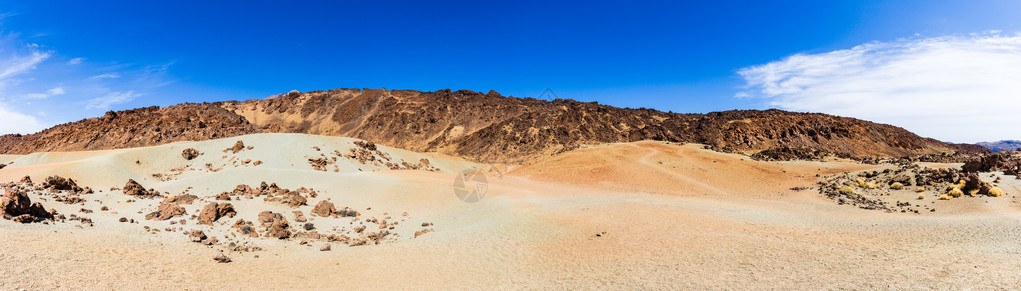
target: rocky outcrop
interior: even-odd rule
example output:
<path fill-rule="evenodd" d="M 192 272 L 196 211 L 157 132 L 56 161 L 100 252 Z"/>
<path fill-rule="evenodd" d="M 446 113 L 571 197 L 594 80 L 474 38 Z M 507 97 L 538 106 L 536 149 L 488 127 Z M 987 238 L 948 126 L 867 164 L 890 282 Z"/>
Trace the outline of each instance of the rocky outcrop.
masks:
<path fill-rule="evenodd" d="M 977 157 L 967 161 L 962 167 L 962 170 L 966 172 L 986 172 L 1001 171 L 1008 175 L 1018 175 L 1021 171 L 1021 152 L 1013 151 L 1001 151 L 993 154 Z"/>

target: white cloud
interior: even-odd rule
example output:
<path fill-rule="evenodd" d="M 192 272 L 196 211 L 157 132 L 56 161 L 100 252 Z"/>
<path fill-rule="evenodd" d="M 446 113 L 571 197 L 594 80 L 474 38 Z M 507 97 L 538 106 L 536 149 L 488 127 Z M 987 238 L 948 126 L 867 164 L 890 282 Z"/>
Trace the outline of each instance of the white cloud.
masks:
<path fill-rule="evenodd" d="M 112 79 L 119 78 L 122 76 L 118 73 L 114 72 L 115 73 L 107 73 L 90 77 L 90 79 Z"/>
<path fill-rule="evenodd" d="M 66 63 L 69 65 L 76 65 L 81 64 L 84 59 L 82 58 L 72 58 Z"/>
<path fill-rule="evenodd" d="M 957 142 L 973 142 L 1004 139 L 1021 139 L 1021 53 L 1021 35 L 1007 36 L 991 33 L 982 35 L 935 37 L 863 44 L 850 49 L 814 54 L 797 54 L 778 61 L 742 69 L 737 72 L 747 83 L 749 89 L 734 95 L 740 98 L 765 98 L 771 106 L 798 111 L 820 112 L 853 117 L 900 126 L 924 136 Z"/>
<path fill-rule="evenodd" d="M 11 110 L 4 104 L 0 103 L 0 134 L 16 133 L 27 134 L 34 133 L 46 128 L 47 126 L 40 122 L 34 117 Z"/>
<path fill-rule="evenodd" d="M 88 109 L 100 109 L 105 110 L 110 109 L 111 106 L 118 104 L 127 103 L 142 95 L 138 94 L 133 91 L 129 91 L 127 92 L 111 92 L 103 96 L 91 99 L 86 107 Z"/>

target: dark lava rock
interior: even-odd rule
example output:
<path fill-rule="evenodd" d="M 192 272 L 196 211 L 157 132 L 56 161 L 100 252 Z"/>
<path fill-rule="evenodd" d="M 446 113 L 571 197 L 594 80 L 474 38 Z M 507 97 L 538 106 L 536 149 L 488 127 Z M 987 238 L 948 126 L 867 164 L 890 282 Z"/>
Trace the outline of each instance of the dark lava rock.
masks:
<path fill-rule="evenodd" d="M 182 151 L 182 157 L 186 159 L 187 160 L 192 160 L 202 154 L 200 152 L 193 148 L 188 148 Z"/>

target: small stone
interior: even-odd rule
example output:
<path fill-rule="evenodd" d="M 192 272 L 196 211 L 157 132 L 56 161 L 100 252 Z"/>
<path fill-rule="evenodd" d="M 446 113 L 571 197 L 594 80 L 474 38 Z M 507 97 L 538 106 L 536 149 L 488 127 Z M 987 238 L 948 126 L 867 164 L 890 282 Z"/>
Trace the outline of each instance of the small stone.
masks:
<path fill-rule="evenodd" d="M 219 263 L 227 263 L 231 262 L 231 259 L 223 254 L 222 253 L 217 255 L 212 259 L 215 261 Z"/>

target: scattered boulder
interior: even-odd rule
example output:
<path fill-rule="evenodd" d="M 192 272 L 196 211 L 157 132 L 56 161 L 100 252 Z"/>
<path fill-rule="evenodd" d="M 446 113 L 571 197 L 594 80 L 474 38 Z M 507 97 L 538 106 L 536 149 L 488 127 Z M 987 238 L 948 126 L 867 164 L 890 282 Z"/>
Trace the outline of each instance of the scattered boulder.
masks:
<path fill-rule="evenodd" d="M 172 218 L 181 216 L 187 214 L 185 209 L 176 203 L 163 203 L 158 206 L 157 211 L 150 213 L 146 215 L 146 219 L 149 220 L 155 219 L 156 220 L 168 220 Z"/>
<path fill-rule="evenodd" d="M 182 157 L 186 159 L 187 160 L 192 160 L 202 154 L 200 152 L 193 148 L 188 148 L 182 151 Z"/>
<path fill-rule="evenodd" d="M 162 197 L 157 191 L 147 190 L 141 185 L 132 179 L 130 179 L 122 189 L 125 195 L 134 196 L 143 198 L 147 198 Z"/>
<path fill-rule="evenodd" d="M 58 176 L 49 176 L 45 181 L 43 185 L 44 188 L 56 191 L 62 191 L 81 192 L 84 190 L 76 184 L 73 180 L 69 178 L 65 178 Z"/>
<path fill-rule="evenodd" d="M 213 202 L 206 205 L 200 212 L 198 219 L 198 224 L 212 225 L 212 223 L 223 217 L 232 217 L 236 215 L 236 212 L 231 204 L 227 203 L 219 203 Z"/>
<path fill-rule="evenodd" d="M 336 210 L 334 204 L 325 200 L 320 201 L 314 208 L 312 212 L 313 213 L 321 217 L 330 217 Z"/>
<path fill-rule="evenodd" d="M 225 150 L 223 151 L 226 152 L 230 152 L 235 154 L 245 149 L 246 148 L 244 144 L 241 140 L 238 140 L 232 147 Z"/>
<path fill-rule="evenodd" d="M 345 207 L 345 208 L 339 211 L 337 211 L 337 214 L 341 217 L 358 217 L 360 214 L 356 211 L 354 209 Z"/>
<path fill-rule="evenodd" d="M 288 228 L 289 225 L 286 219 L 281 214 L 268 211 L 263 211 L 257 216 L 262 227 L 266 227 L 270 229 L 266 232 L 266 237 L 274 237 L 280 239 L 287 239 L 291 234 Z"/>
<path fill-rule="evenodd" d="M 330 251 L 331 249 L 331 245 L 329 244 L 327 244 L 322 247 L 321 247 L 320 251 Z"/>
<path fill-rule="evenodd" d="M 280 201 L 280 202 L 288 205 L 293 208 L 296 208 L 307 204 L 307 198 L 303 196 L 297 192 L 288 192 Z"/>
<path fill-rule="evenodd" d="M 902 186 L 911 186 L 912 177 L 905 174 L 900 174 L 893 176 L 888 182 L 889 185 L 892 185 L 896 183 L 900 183 Z"/>
<path fill-rule="evenodd" d="M 206 239 L 207 239 L 207 236 L 202 231 L 198 230 L 191 230 L 188 234 L 189 238 L 191 242 L 201 242 Z"/>
<path fill-rule="evenodd" d="M 21 184 L 33 184 L 33 182 L 30 177 L 31 176 L 26 176 L 22 178 L 19 182 Z"/>
<path fill-rule="evenodd" d="M 196 200 L 199 198 L 195 195 L 189 194 L 183 194 L 185 195 L 171 196 L 166 198 L 163 202 L 165 203 L 169 203 L 174 202 L 172 203 L 187 204 L 191 204 Z"/>
<path fill-rule="evenodd" d="M 6 189 L 5 194 L 0 199 L 0 214 L 4 219 L 13 220 L 17 222 L 26 223 L 37 222 L 45 220 L 52 220 L 55 213 L 55 211 L 48 212 L 39 202 L 32 203 L 29 197 L 23 192 L 12 189 Z"/>
<path fill-rule="evenodd" d="M 230 194 L 226 192 L 224 192 L 219 194 L 215 197 L 217 201 L 218 200 L 231 201 Z"/>
<path fill-rule="evenodd" d="M 212 259 L 215 261 L 219 263 L 230 263 L 231 261 L 231 259 L 223 254 L 222 253 L 217 255 Z"/>
<path fill-rule="evenodd" d="M 429 228 L 430 229 L 425 229 L 418 231 L 415 232 L 414 237 L 416 238 L 422 235 L 427 233 L 435 231 L 433 229 Z"/>

